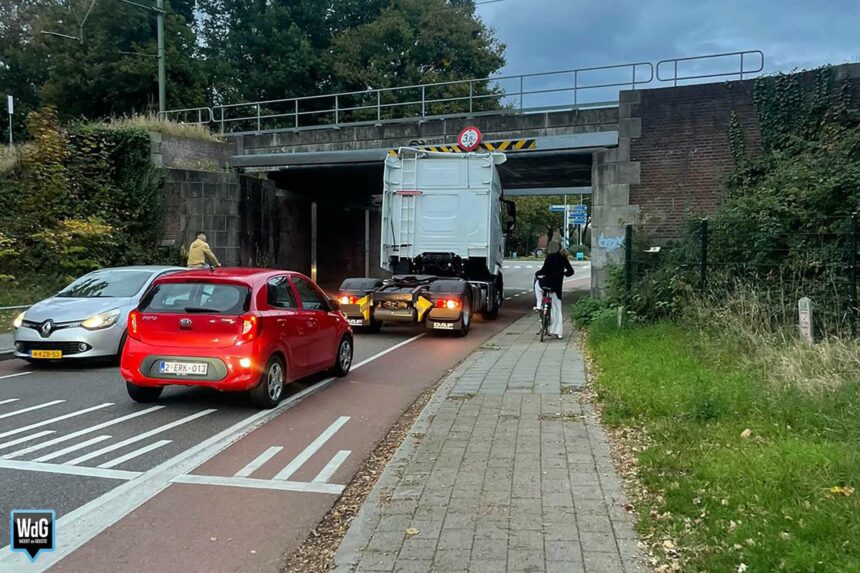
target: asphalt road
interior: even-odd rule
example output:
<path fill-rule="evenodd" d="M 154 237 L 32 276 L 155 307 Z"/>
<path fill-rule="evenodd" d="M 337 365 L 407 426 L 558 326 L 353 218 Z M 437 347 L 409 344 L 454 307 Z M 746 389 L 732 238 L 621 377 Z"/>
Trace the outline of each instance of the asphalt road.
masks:
<path fill-rule="evenodd" d="M 167 388 L 155 405 L 131 402 L 115 367 L 35 367 L 16 360 L 0 362 L 0 492 L 0 517 L 15 509 L 53 509 L 57 516 L 57 552 L 43 553 L 33 565 L 7 548 L 0 550 L 0 571 L 42 571 L 56 562 L 58 571 L 178 570 L 277 571 L 282 555 L 295 549 L 329 508 L 378 441 L 414 399 L 487 338 L 523 314 L 533 305 L 532 276 L 540 263 L 511 261 L 505 270 L 506 302 L 496 322 L 476 321 L 466 339 L 436 338 L 413 326 L 388 327 L 378 334 L 356 336 L 354 371 L 348 377 L 335 380 L 320 376 L 291 384 L 284 403 L 275 410 L 262 412 L 252 407 L 246 396 L 203 389 Z M 588 267 L 578 266 L 575 284 L 587 286 Z M 0 539 L 9 539 L 9 521 L 0 518 Z"/>

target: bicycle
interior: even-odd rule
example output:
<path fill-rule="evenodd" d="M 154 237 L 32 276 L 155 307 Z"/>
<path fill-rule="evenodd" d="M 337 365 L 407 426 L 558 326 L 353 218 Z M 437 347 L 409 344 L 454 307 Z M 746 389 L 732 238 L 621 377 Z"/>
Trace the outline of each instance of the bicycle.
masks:
<path fill-rule="evenodd" d="M 541 327 L 538 334 L 540 335 L 540 341 L 543 342 L 545 337 L 549 335 L 549 331 L 551 320 L 551 315 L 552 303 L 551 296 L 552 290 L 541 286 L 542 295 L 540 309 L 540 315 Z"/>

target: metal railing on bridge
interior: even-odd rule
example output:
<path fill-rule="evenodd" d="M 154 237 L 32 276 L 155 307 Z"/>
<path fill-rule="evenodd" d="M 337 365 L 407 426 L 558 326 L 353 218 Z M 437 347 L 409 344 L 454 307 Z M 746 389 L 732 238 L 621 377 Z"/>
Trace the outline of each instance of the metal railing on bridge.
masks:
<path fill-rule="evenodd" d="M 257 133 L 269 131 L 333 128 L 350 125 L 374 125 L 397 122 L 506 113 L 522 113 L 617 106 L 620 89 L 634 90 L 655 81 L 677 83 L 724 77 L 748 77 L 764 70 L 764 53 L 754 50 L 663 60 L 657 63 L 639 62 L 537 73 L 442 82 L 329 94 L 171 110 L 158 114 L 161 118 L 188 123 L 208 124 L 222 133 Z M 745 67 L 754 57 L 757 66 Z"/>

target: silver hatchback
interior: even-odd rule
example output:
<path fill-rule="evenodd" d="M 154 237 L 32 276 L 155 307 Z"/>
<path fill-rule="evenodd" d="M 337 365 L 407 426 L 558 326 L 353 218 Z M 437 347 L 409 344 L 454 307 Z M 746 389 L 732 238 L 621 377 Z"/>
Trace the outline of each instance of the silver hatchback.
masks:
<path fill-rule="evenodd" d="M 16 318 L 14 322 L 15 356 L 32 362 L 117 356 L 122 350 L 129 311 L 137 307 L 141 298 L 155 278 L 186 269 L 179 267 L 155 266 L 133 266 L 98 270 L 79 278 L 56 295 L 34 305 Z"/>

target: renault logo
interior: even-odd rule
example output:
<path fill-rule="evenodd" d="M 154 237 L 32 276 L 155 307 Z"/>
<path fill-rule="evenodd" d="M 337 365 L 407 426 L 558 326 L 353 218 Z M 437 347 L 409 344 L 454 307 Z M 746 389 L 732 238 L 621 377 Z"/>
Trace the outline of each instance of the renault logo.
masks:
<path fill-rule="evenodd" d="M 39 328 L 40 335 L 43 337 L 48 337 L 53 331 L 55 326 L 52 320 L 47 320 L 41 324 Z"/>

